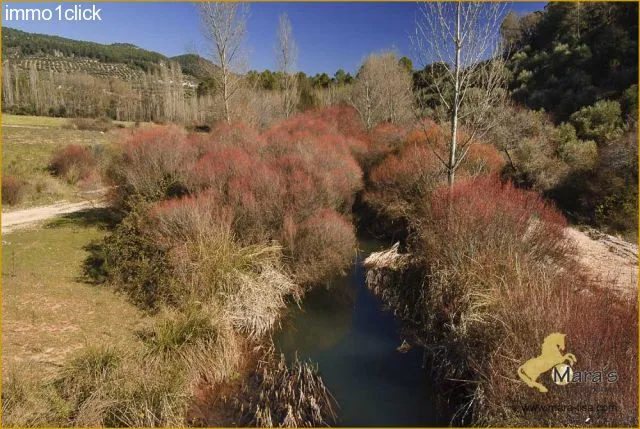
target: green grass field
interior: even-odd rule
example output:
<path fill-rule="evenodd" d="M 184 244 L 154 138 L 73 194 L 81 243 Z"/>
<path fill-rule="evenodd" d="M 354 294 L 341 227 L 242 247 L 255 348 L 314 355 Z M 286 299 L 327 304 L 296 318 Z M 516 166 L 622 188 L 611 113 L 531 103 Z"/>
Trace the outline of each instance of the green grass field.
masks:
<path fill-rule="evenodd" d="M 3 235 L 2 270 L 2 355 L 3 375 L 14 368 L 26 365 L 37 370 L 40 375 L 47 373 L 56 368 L 71 354 L 88 344 L 121 344 L 127 341 L 133 341 L 132 329 L 141 320 L 142 314 L 122 296 L 103 286 L 92 284 L 83 276 L 83 262 L 89 254 L 87 247 L 107 233 L 100 221 L 101 214 L 93 210 L 65 216 L 35 229 L 21 230 Z"/>

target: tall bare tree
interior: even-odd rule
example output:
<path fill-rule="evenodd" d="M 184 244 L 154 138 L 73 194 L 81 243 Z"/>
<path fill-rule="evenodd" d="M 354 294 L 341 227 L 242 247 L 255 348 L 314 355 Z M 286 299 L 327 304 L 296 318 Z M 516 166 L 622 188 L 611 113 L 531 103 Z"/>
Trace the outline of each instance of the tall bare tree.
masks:
<path fill-rule="evenodd" d="M 3 108 L 12 107 L 15 101 L 14 98 L 14 89 L 12 83 L 13 79 L 12 78 L 11 69 L 9 61 L 2 62 L 2 104 Z M 18 75 L 13 77 L 17 79 Z"/>
<path fill-rule="evenodd" d="M 277 56 L 278 70 L 282 73 L 283 107 L 285 117 L 289 117 L 294 111 L 298 101 L 297 80 L 295 70 L 298 54 L 298 49 L 293 34 L 291 23 L 286 13 L 280 14 L 279 21 L 277 47 Z"/>
<path fill-rule="evenodd" d="M 212 44 L 212 52 L 213 58 L 219 69 L 215 76 L 217 87 L 221 89 L 224 115 L 227 122 L 231 122 L 231 104 L 242 83 L 242 78 L 241 74 L 246 64 L 243 54 L 244 42 L 246 35 L 246 25 L 249 9 L 248 4 L 233 2 L 204 2 L 198 4 L 200 15 L 205 35 Z"/>
<path fill-rule="evenodd" d="M 415 33 L 412 40 L 416 54 L 423 65 L 436 63 L 438 67 L 430 67 L 433 89 L 438 95 L 442 106 L 441 117 L 435 118 L 442 124 L 449 123 L 450 131 L 448 153 L 440 153 L 434 144 L 430 146 L 447 171 L 449 185 L 453 186 L 456 170 L 464 159 L 472 143 L 488 132 L 496 123 L 498 116 L 493 114 L 492 109 L 503 102 L 506 95 L 505 63 L 499 44 L 500 25 L 505 11 L 505 3 L 491 2 L 459 2 L 425 2 L 420 6 Z M 464 128 L 465 134 L 461 139 L 460 128 Z"/>
<path fill-rule="evenodd" d="M 351 91 L 349 102 L 358 112 L 366 128 L 370 129 L 378 123 L 384 121 L 395 123 L 400 123 L 410 115 L 413 101 L 411 75 L 404 65 L 400 64 L 397 56 L 392 52 L 385 52 L 378 54 L 371 54 L 364 61 L 358 73 Z"/>

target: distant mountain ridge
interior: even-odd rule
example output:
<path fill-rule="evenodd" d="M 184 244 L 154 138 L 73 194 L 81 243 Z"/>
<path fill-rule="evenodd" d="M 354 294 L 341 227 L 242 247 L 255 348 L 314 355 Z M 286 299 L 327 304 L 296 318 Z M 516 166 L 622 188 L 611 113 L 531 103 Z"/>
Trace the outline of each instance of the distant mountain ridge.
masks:
<path fill-rule="evenodd" d="M 196 54 L 187 54 L 174 57 L 168 57 L 160 53 L 144 49 L 130 43 L 124 43 L 102 44 L 94 42 L 82 41 L 56 36 L 26 32 L 8 27 L 2 27 L 2 41 L 3 61 L 9 60 L 14 61 L 23 67 L 35 61 L 39 70 L 51 70 L 59 72 L 84 72 L 94 75 L 114 76 L 126 79 L 130 79 L 142 73 L 156 70 L 162 63 L 177 62 L 181 67 L 184 74 L 189 75 L 199 81 L 205 80 L 211 76 L 216 66 L 212 63 Z"/>

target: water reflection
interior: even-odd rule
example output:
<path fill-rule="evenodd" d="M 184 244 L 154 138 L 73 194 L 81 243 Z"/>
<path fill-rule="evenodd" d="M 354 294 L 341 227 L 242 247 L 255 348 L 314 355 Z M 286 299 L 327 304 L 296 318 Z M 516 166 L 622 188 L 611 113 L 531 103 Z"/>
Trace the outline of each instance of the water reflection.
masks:
<path fill-rule="evenodd" d="M 422 367 L 422 350 L 413 349 L 404 354 L 395 350 L 401 344 L 396 321 L 391 313 L 383 311 L 377 298 L 366 288 L 361 261 L 371 250 L 381 247 L 376 242 L 365 242 L 360 245 L 367 250 L 366 254 L 359 255 L 349 275 L 335 280 L 328 288 L 320 287 L 313 290 L 306 296 L 301 309 L 294 309 L 285 322 L 283 328 L 276 337 L 276 346 L 288 356 L 292 356 L 297 352 L 301 359 L 309 358 L 318 364 L 325 383 L 340 405 L 338 412 L 341 426 L 432 426 L 442 424 L 436 418 L 432 400 Z"/>

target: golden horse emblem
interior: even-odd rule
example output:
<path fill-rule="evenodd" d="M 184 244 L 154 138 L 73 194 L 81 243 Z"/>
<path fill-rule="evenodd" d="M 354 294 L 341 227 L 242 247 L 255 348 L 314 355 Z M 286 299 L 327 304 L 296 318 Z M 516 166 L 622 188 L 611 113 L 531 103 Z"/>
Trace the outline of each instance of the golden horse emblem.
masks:
<path fill-rule="evenodd" d="M 537 381 L 538 377 L 543 373 L 566 361 L 571 365 L 577 362 L 576 357 L 571 353 L 562 354 L 565 348 L 565 335 L 561 333 L 552 333 L 544 339 L 540 356 L 530 359 L 518 368 L 517 372 L 519 377 L 530 387 L 538 389 L 541 393 L 545 393 L 549 390 L 543 385 Z"/>

